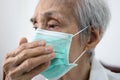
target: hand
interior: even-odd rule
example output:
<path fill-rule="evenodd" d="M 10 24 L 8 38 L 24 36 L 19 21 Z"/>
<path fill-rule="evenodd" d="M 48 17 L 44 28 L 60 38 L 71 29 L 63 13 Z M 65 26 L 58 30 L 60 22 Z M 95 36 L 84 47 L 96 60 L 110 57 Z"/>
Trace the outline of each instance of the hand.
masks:
<path fill-rule="evenodd" d="M 37 41 L 29 43 L 28 43 L 26 38 L 22 38 L 24 39 L 21 39 L 19 47 L 15 50 L 7 54 L 6 57 L 3 67 L 4 75 L 5 73 L 5 79 L 3 80 L 30 80 L 35 76 L 39 74 L 43 71 L 49 66 L 50 62 L 55 56 L 55 54 L 52 47 L 50 46 L 46 46 L 45 42 L 43 41 Z"/>

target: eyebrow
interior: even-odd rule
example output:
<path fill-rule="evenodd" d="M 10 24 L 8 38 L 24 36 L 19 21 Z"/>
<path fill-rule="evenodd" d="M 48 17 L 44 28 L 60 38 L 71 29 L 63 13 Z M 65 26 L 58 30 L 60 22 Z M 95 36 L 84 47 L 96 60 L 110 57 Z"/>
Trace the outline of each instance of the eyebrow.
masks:
<path fill-rule="evenodd" d="M 47 18 L 51 18 L 56 20 L 60 23 L 63 23 L 64 22 L 64 18 L 59 12 L 55 11 L 46 11 L 48 12 L 41 13 L 39 14 Z"/>

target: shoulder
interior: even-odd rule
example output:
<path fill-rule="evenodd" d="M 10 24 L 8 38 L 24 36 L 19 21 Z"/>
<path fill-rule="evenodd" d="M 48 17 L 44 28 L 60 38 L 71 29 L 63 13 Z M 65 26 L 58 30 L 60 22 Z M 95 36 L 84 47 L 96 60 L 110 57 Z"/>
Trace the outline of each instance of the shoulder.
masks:
<path fill-rule="evenodd" d="M 109 80 L 120 80 L 120 71 L 119 73 L 120 68 L 113 67 L 109 66 L 109 67 L 104 66 L 104 69 L 107 74 Z"/>
<path fill-rule="evenodd" d="M 100 63 L 97 59 L 93 58 L 91 62 L 91 68 L 90 75 L 90 79 L 88 80 L 120 80 L 120 73 L 117 73 L 113 72 L 109 69 L 104 66 L 102 66 L 104 65 Z"/>

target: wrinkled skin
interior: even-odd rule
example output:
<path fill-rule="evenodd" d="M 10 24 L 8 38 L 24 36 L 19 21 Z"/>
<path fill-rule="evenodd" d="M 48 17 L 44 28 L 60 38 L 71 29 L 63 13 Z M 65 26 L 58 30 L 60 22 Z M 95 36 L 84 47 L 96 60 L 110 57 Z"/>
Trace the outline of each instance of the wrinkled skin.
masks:
<path fill-rule="evenodd" d="M 29 80 L 31 79 L 36 75 L 47 68 L 50 63 L 50 59 L 51 60 L 54 58 L 55 54 L 53 51 L 53 48 L 50 46 L 46 46 L 44 41 L 37 41 L 29 43 L 28 44 L 25 38 L 23 38 L 20 42 L 20 46 L 15 50 L 11 52 L 9 52 L 6 56 L 6 60 L 3 66 L 4 73 L 6 76 L 5 75 L 5 80 Z"/>
<path fill-rule="evenodd" d="M 36 41 L 28 43 L 26 38 L 22 38 L 20 41 L 20 46 L 19 44 L 18 48 L 13 51 L 9 52 L 6 56 L 6 58 L 3 67 L 4 76 L 4 80 L 30 80 L 37 75 L 43 71 L 50 65 L 50 61 L 55 57 L 54 48 L 53 50 L 52 45 L 50 46 L 46 46 L 46 42 L 44 41 Z M 65 1 L 61 0 L 56 1 L 52 0 L 40 0 L 36 8 L 35 13 L 31 20 L 35 29 L 40 28 L 52 31 L 56 31 L 61 32 L 74 34 L 78 32 L 79 31 L 77 22 L 75 17 L 75 14 L 73 14 L 73 10 L 70 8 L 68 8 L 72 5 L 74 5 L 74 3 L 75 2 L 70 2 L 70 4 L 68 4 L 66 5 Z M 73 38 L 70 50 L 70 56 L 69 58 L 71 63 L 85 50 L 89 50 L 95 47 L 96 45 L 99 41 L 99 36 L 100 32 L 96 31 L 95 30 L 90 28 L 91 33 L 92 37 L 90 37 L 83 42 L 86 42 L 82 44 L 82 47 L 80 43 L 80 36 L 78 35 Z M 62 80 L 88 80 L 89 76 L 90 66 L 89 60 L 88 62 L 89 56 L 86 54 L 77 62 L 78 66 L 74 68 L 61 78 L 59 79 Z M 60 46 L 59 44 L 58 46 Z M 69 77 L 70 76 L 72 77 Z"/>

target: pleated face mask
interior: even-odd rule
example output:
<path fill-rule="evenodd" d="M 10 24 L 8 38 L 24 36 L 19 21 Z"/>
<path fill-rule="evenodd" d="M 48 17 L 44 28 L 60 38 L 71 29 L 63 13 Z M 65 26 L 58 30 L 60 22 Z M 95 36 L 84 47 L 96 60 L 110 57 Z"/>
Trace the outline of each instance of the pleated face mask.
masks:
<path fill-rule="evenodd" d="M 33 39 L 33 41 L 40 40 L 44 40 L 46 43 L 46 45 L 50 45 L 53 46 L 55 54 L 56 54 L 55 58 L 52 60 L 50 65 L 46 70 L 41 73 L 41 74 L 49 80 L 56 80 L 63 76 L 64 75 L 74 67 L 77 66 L 76 61 L 78 61 L 86 51 L 83 51 L 79 57 L 72 63 L 69 62 L 69 52 L 72 40 L 72 38 L 80 33 L 86 29 L 87 27 L 83 29 L 74 35 L 73 34 L 69 34 L 60 32 L 50 31 L 41 29 L 37 29 L 35 35 Z"/>

